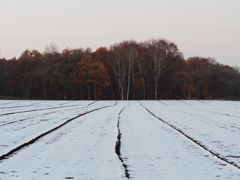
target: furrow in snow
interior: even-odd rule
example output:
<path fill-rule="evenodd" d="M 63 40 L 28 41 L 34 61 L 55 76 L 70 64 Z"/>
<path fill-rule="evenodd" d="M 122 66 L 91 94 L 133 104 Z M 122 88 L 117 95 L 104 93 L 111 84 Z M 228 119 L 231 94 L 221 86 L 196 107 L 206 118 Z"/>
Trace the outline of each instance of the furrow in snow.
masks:
<path fill-rule="evenodd" d="M 125 178 L 129 179 L 130 177 L 129 171 L 126 164 L 125 164 L 123 159 L 121 155 L 121 134 L 122 136 L 121 132 L 119 124 L 120 124 L 120 116 L 123 111 L 125 108 L 125 107 L 119 112 L 118 117 L 118 121 L 117 126 L 118 130 L 118 134 L 115 148 L 115 151 L 119 159 L 122 163 L 123 168 L 124 166 L 125 174 Z"/>
<path fill-rule="evenodd" d="M 4 123 L 0 124 L 0 127 L 13 124 L 14 123 L 16 123 L 20 122 L 34 119 L 36 117 L 35 114 L 27 118 L 17 120 L 9 121 L 11 122 L 8 121 Z M 51 111 L 49 112 L 47 108 L 46 111 L 47 109 L 47 113 L 41 113 L 40 116 L 45 115 L 51 114 L 55 114 L 59 113 L 60 110 L 61 112 L 61 109 L 57 111 Z M 71 111 L 76 109 L 76 110 L 80 108 L 78 107 L 74 108 L 69 109 L 72 110 Z M 68 109 L 64 111 L 68 111 L 70 110 Z"/>
<path fill-rule="evenodd" d="M 88 111 L 84 113 L 78 115 L 70 119 L 69 119 L 63 123 L 55 127 L 48 131 L 43 133 L 29 141 L 20 145 L 17 147 L 11 150 L 7 153 L 2 155 L 1 157 L 0 155 L 0 163 L 5 160 L 12 156 L 13 155 L 18 151 L 34 143 L 41 138 L 53 132 L 70 122 L 82 116 L 98 110 L 106 108 L 111 106 L 111 105 L 109 106 L 105 106 Z M 114 107 L 116 104 L 115 102 L 115 104 Z"/>
<path fill-rule="evenodd" d="M 45 103 L 43 102 L 36 102 L 34 103 L 29 104 L 25 105 L 21 105 L 9 106 L 0 107 L 0 109 L 10 109 L 21 108 L 25 108 L 32 107 L 38 105 L 42 103 Z M 2 103 L 1 105 L 9 104 L 13 104 L 11 103 Z M 60 103 L 59 105 L 61 105 Z"/>
<path fill-rule="evenodd" d="M 3 126 L 9 125 L 15 123 L 28 120 L 35 118 L 35 116 L 31 116 L 33 117 L 23 118 L 25 119 L 16 120 L 4 123 L 2 123 L 1 122 L 0 127 Z M 60 108 L 72 108 L 70 109 L 73 110 L 72 107 L 76 107 L 75 106 L 77 107 L 74 109 L 79 109 L 79 105 L 72 105 L 70 106 L 64 106 L 56 107 L 45 109 L 40 109 L 43 110 L 48 110 L 46 111 L 50 110 L 55 109 L 62 107 Z M 88 107 L 95 103 L 97 101 L 93 101 L 92 103 L 85 105 Z M 29 113 L 27 112 L 39 111 L 39 109 L 35 109 L 37 110 L 24 111 L 26 112 Z M 54 113 L 58 113 L 58 111 L 51 111 L 53 112 L 49 112 L 46 114 Z M 7 115 L 16 114 L 14 111 L 13 113 L 8 113 L 4 115 Z M 40 115 L 45 115 L 46 113 L 42 114 Z"/>
<path fill-rule="evenodd" d="M 37 109 L 27 110 L 23 111 L 13 112 L 8 113 L 0 114 L 0 116 L 4 116 L 14 114 L 22 113 L 31 112 L 38 111 L 47 110 L 56 109 L 68 107 L 75 107 L 80 105 L 71 105 L 69 106 L 62 106 L 47 108 Z"/>
<path fill-rule="evenodd" d="M 203 144 L 197 140 L 191 137 L 175 126 L 165 121 L 159 117 L 157 116 L 147 108 L 144 106 L 143 106 L 151 115 L 158 119 L 162 122 L 167 125 L 173 129 L 177 131 L 184 136 L 196 144 L 200 147 L 214 156 L 228 164 L 233 166 L 239 169 L 240 169 L 240 165 L 239 167 L 236 163 L 230 161 L 225 157 L 220 154 L 209 149 Z M 142 105 L 141 102 L 140 104 Z"/>

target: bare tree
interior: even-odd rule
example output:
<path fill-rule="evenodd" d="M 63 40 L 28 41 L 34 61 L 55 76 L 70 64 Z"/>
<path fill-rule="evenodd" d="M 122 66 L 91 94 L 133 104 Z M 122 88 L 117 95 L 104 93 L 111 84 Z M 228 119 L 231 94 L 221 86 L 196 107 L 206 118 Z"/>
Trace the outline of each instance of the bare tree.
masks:
<path fill-rule="evenodd" d="M 127 57 L 125 57 L 128 64 L 128 73 L 127 90 L 126 97 L 127 101 L 129 99 L 129 95 L 131 80 L 131 74 L 135 74 L 133 73 L 131 73 L 133 68 L 134 63 L 135 64 L 137 57 L 138 52 L 136 46 L 138 45 L 135 42 L 131 41 L 129 42 L 124 42 L 125 56 Z M 132 77 L 134 82 L 134 80 L 134 75 L 133 77 Z M 133 81 L 133 85 L 134 83 Z"/>
<path fill-rule="evenodd" d="M 113 72 L 119 89 L 120 95 L 120 99 L 124 100 L 125 99 L 129 100 L 129 94 L 130 90 L 132 69 L 137 57 L 137 52 L 136 43 L 133 41 L 123 41 L 122 43 L 118 43 L 111 46 L 110 49 L 110 58 L 108 62 Z"/>
<path fill-rule="evenodd" d="M 143 64 L 141 63 L 141 59 L 143 59 L 141 55 L 140 56 L 138 52 L 137 57 L 137 63 L 141 77 L 143 88 L 142 87 L 143 91 L 143 98 L 145 101 L 146 97 L 146 86 L 145 79 L 143 71 Z"/>
<path fill-rule="evenodd" d="M 58 48 L 58 47 L 55 43 L 51 43 L 45 47 L 43 55 L 44 53 L 44 55 L 47 54 L 52 54 L 59 53 Z"/>
<path fill-rule="evenodd" d="M 170 65 L 171 59 L 179 55 L 180 55 L 180 53 L 176 45 L 167 41 L 167 40 L 162 39 L 154 40 L 156 39 L 151 39 L 149 40 L 144 42 L 144 44 L 143 44 L 147 49 L 148 54 L 150 62 L 148 64 L 149 67 L 152 75 L 153 76 L 154 86 L 154 98 L 157 99 L 158 97 L 159 81 L 162 75 L 173 67 Z"/>
<path fill-rule="evenodd" d="M 119 89 L 120 97 L 123 101 L 124 98 L 125 82 L 126 73 L 128 65 L 128 64 L 124 62 L 121 51 L 120 44 L 115 44 L 110 47 L 110 58 L 108 62 L 114 74 L 115 78 L 116 81 Z"/>

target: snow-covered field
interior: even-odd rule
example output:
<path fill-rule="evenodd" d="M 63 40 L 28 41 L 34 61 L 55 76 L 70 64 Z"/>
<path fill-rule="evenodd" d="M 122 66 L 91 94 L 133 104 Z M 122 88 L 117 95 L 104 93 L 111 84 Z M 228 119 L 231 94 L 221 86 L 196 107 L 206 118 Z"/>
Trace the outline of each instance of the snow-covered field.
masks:
<path fill-rule="evenodd" d="M 0 105 L 0 179 L 4 180 L 19 179 L 17 180 L 44 179 L 74 179 L 81 180 L 86 179 L 107 180 L 120 179 L 165 180 L 188 180 L 234 179 L 240 180 L 240 102 L 222 101 L 105 101 L 15 101 L 1 100 Z"/>

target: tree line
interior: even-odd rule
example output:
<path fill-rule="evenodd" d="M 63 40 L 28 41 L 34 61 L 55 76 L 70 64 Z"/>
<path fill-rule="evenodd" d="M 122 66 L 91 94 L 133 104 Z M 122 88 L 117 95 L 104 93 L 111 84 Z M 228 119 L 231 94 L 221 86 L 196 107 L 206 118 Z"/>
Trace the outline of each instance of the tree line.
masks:
<path fill-rule="evenodd" d="M 61 52 L 58 51 L 57 46 L 52 44 L 46 47 L 45 51 L 42 53 L 36 50 L 25 50 L 20 57 L 7 60 L 3 58 L 0 61 L 0 97 L 10 97 L 26 99 L 83 100 L 130 100 L 165 99 L 192 99 L 233 98 L 240 97 L 240 70 L 236 68 L 221 64 L 212 58 L 197 57 L 191 57 L 185 60 L 182 53 L 179 50 L 176 44 L 164 39 L 151 39 L 143 42 L 127 41 L 113 44 L 109 48 L 101 47 L 94 51 L 89 48 L 70 49 L 66 48 Z"/>

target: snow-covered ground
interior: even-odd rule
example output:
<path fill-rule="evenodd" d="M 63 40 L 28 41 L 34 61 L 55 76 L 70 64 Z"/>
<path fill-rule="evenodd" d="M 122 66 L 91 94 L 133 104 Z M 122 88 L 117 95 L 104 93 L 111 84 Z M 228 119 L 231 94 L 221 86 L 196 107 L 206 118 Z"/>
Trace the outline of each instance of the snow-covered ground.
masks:
<path fill-rule="evenodd" d="M 178 179 L 183 180 L 194 179 L 240 179 L 240 102 L 220 101 L 94 101 L 13 101 L 1 100 L 0 105 L 0 158 L 0 179 L 5 180 L 14 179 L 23 180 L 34 179 L 38 180 L 47 179 L 94 179 L 99 180 L 104 179 L 141 179 L 145 180 L 156 179 Z M 19 146 L 19 150 L 15 151 Z"/>

